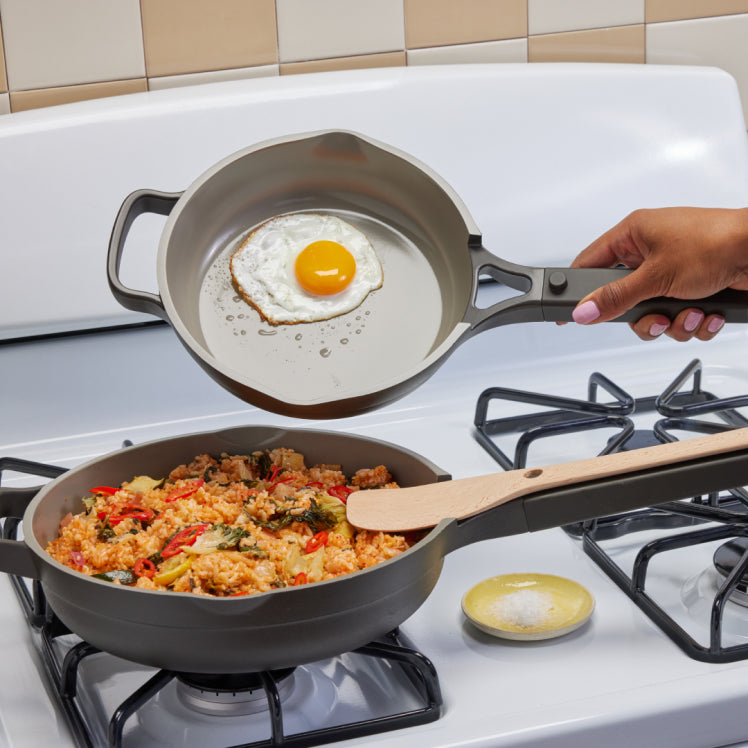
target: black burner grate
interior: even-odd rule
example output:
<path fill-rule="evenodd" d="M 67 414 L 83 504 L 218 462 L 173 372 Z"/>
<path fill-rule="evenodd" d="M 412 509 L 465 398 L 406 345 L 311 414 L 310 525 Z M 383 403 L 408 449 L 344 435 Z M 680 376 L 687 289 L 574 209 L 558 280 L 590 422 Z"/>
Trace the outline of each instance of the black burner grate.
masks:
<path fill-rule="evenodd" d="M 727 492 L 694 497 L 691 501 L 669 502 L 653 507 L 566 526 L 564 530 L 571 536 L 580 540 L 585 551 L 655 624 L 693 659 L 715 663 L 748 659 L 748 645 L 722 646 L 722 629 L 724 605 L 748 575 L 748 518 L 748 494 L 739 487 Z M 677 440 L 673 431 L 687 431 L 706 434 L 748 426 L 748 421 L 736 408 L 748 406 L 748 396 L 720 398 L 702 388 L 702 363 L 694 359 L 660 395 L 635 399 L 602 374 L 594 373 L 588 378 L 588 399 L 581 400 L 497 387 L 485 390 L 478 399 L 474 421 L 476 439 L 505 470 L 527 467 L 529 449 L 539 439 L 600 429 L 616 429 L 615 435 L 606 441 L 599 454 L 603 454 Z M 708 645 L 700 644 L 646 593 L 646 576 L 652 557 L 667 551 L 699 544 L 736 538 L 747 548 L 719 587 L 712 603 Z M 631 572 L 626 572 L 604 548 L 604 542 L 634 533 L 652 530 L 679 530 L 643 545 L 635 558 Z M 525 403 L 542 409 L 527 415 L 488 418 L 489 409 L 505 402 Z M 650 413 L 660 417 L 651 429 L 637 430 L 632 416 Z M 497 438 L 517 434 L 514 452 L 511 457 L 497 445 Z M 597 400 L 601 389 L 615 399 L 604 404 Z M 699 420 L 707 415 L 717 420 Z"/>

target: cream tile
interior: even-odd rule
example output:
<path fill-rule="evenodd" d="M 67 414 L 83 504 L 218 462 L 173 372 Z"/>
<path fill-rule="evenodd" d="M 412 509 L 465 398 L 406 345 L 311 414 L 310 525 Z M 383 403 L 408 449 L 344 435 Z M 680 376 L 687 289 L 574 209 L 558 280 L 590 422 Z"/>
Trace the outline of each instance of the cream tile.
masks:
<path fill-rule="evenodd" d="M 744 13 L 748 12 L 748 0 L 646 0 L 646 22 L 649 23 L 674 20 L 680 20 Z"/>
<path fill-rule="evenodd" d="M 406 65 L 406 56 L 404 51 L 385 53 L 374 55 L 368 55 L 317 60 L 293 63 L 281 63 L 280 68 L 281 75 L 331 71 L 338 70 L 389 67 L 401 67 Z"/>
<path fill-rule="evenodd" d="M 456 64 L 469 63 L 498 63 L 527 62 L 527 38 L 500 41 L 446 46 L 410 50 L 406 51 L 408 65 Z"/>
<path fill-rule="evenodd" d="M 225 69 L 233 69 L 277 63 L 277 32 L 274 0 L 181 0 L 141 0 L 146 68 L 148 77 L 158 77 Z"/>
<path fill-rule="evenodd" d="M 745 115 L 748 122 L 748 46 L 746 42 L 748 35 L 748 13 L 704 19 L 652 24 L 647 25 L 646 51 L 648 63 L 706 65 L 719 67 L 732 74 L 739 87 Z"/>
<path fill-rule="evenodd" d="M 340 57 L 348 57 L 376 53 L 404 50 L 404 28 L 402 0 L 276 0 L 277 13 L 279 58 L 282 63 Z"/>
<path fill-rule="evenodd" d="M 451 0 L 404 0 L 406 43 L 408 49 L 490 41 L 523 37 L 527 36 L 527 0 L 462 0 L 458 2 Z"/>
<path fill-rule="evenodd" d="M 528 0 L 528 24 L 529 34 L 540 34 L 616 26 L 639 24 L 644 23 L 644 0 Z"/>
<path fill-rule="evenodd" d="M 95 0 L 0 0 L 0 14 L 2 18 L 8 81 L 11 91 L 46 88 L 103 81 L 140 78 L 145 76 L 139 0 L 118 0 L 112 3 Z"/>
<path fill-rule="evenodd" d="M 255 67 L 180 75 L 150 78 L 148 80 L 148 90 L 157 90 L 227 81 L 241 80 L 262 77 L 270 77 L 279 75 L 279 65 L 266 65 Z"/>
<path fill-rule="evenodd" d="M 10 93 L 10 105 L 13 112 L 58 105 L 99 98 L 145 92 L 147 88 L 147 81 L 143 78 L 138 79 L 42 89 L 35 90 L 15 91 Z"/>
<path fill-rule="evenodd" d="M 10 99 L 9 94 L 5 93 L 0 94 L 0 115 L 10 113 L 11 109 L 10 108 Z"/>
<path fill-rule="evenodd" d="M 645 63 L 645 25 L 636 25 L 534 36 L 529 37 L 528 48 L 528 58 L 530 62 L 596 62 Z"/>

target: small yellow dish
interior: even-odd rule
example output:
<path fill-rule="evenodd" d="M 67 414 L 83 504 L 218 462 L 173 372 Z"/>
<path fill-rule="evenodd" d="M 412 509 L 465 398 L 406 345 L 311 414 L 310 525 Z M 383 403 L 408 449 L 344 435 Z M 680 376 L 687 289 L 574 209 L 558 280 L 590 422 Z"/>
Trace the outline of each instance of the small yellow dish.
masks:
<path fill-rule="evenodd" d="M 507 574 L 486 579 L 469 590 L 462 599 L 462 609 L 467 618 L 482 631 L 497 637 L 516 640 L 540 640 L 562 636 L 579 628 L 590 618 L 595 606 L 594 598 L 585 587 L 567 578 L 543 574 Z"/>

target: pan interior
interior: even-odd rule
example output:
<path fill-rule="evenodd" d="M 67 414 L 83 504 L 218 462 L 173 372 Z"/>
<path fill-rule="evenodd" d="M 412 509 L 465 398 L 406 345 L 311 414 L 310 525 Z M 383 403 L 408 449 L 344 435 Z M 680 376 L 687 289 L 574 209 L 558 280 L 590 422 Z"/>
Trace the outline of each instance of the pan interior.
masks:
<path fill-rule="evenodd" d="M 313 137 L 247 153 L 224 165 L 193 190 L 169 232 L 164 279 L 179 322 L 184 325 L 181 336 L 202 349 L 216 367 L 232 378 L 287 402 L 309 403 L 353 397 L 375 391 L 407 379 L 421 370 L 427 357 L 451 345 L 472 293 L 472 271 L 467 247 L 469 235 L 461 213 L 440 185 L 410 162 L 353 135 L 337 133 Z M 326 321 L 276 326 L 265 323 L 234 287 L 229 270 L 230 257 L 254 228 L 275 216 L 295 212 L 323 213 L 338 216 L 367 235 L 383 267 L 384 283 L 352 311 Z"/>

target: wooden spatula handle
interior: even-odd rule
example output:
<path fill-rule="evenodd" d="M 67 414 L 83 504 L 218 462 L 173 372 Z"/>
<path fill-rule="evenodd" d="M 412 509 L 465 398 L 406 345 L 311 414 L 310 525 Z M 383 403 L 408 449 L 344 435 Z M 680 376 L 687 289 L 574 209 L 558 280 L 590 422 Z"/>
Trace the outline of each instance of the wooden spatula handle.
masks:
<path fill-rule="evenodd" d="M 357 492 L 348 497 L 348 520 L 355 526 L 374 530 L 401 531 L 431 527 L 446 518 L 463 519 L 515 499 L 546 490 L 679 463 L 748 448 L 748 427 L 686 440 L 555 465 L 523 469 L 444 482 L 430 485 L 372 492 Z"/>

